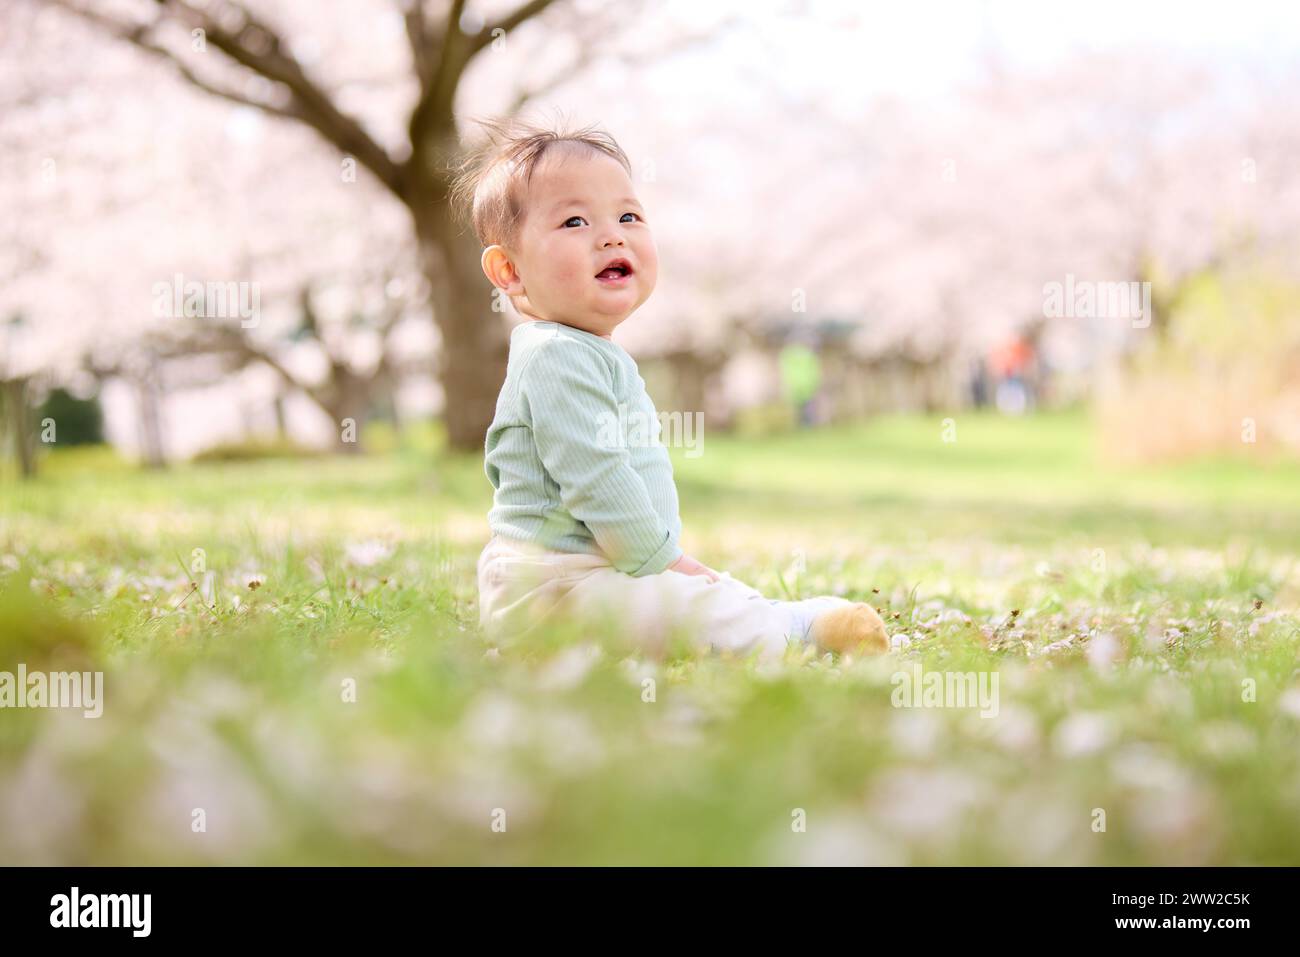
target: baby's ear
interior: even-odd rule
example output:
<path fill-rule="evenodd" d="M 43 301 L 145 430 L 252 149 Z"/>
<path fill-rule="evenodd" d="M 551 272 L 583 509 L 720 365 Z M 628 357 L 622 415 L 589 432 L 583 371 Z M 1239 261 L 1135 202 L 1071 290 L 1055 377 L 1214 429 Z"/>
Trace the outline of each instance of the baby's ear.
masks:
<path fill-rule="evenodd" d="M 499 245 L 491 245 L 484 249 L 481 259 L 481 266 L 489 281 L 509 295 L 519 295 L 523 289 L 518 273 L 504 248 Z"/>

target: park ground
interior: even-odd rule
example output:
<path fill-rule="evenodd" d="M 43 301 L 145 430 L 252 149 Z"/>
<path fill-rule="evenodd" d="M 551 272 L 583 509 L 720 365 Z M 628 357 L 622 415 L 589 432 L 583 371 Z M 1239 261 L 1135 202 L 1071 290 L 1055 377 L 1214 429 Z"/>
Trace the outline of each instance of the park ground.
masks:
<path fill-rule="evenodd" d="M 473 575 L 491 495 L 478 457 L 444 453 L 431 432 L 396 443 L 377 433 L 366 456 L 264 459 L 141 471 L 102 449 L 53 451 L 34 482 L 0 476 L 0 669 L 103 671 L 103 716 L 48 709 L 0 710 L 0 862 L 23 864 L 251 863 L 772 864 L 1300 864 L 1300 463 L 1223 457 L 1161 467 L 1110 464 L 1098 451 L 1084 413 L 1026 417 L 884 418 L 865 424 L 761 437 L 706 435 L 702 456 L 674 455 L 688 552 L 776 597 L 834 593 L 874 603 L 887 618 L 897 649 L 884 659 L 835 659 L 805 653 L 768 666 L 674 652 L 659 660 L 626 648 L 615 634 L 578 630 L 495 648 L 478 632 Z M 997 675 L 997 715 L 966 707 L 897 707 L 897 673 L 921 671 Z"/>

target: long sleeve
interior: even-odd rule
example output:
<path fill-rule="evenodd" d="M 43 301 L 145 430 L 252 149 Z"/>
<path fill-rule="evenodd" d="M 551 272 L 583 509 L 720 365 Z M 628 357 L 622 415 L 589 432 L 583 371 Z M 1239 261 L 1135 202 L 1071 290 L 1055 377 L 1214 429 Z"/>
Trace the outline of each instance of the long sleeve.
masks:
<path fill-rule="evenodd" d="M 661 573 L 681 555 L 672 526 L 656 511 L 646 483 L 629 462 L 629 451 L 609 441 L 620 421 L 610 365 L 600 353 L 583 342 L 558 337 L 544 343 L 535 351 L 521 375 L 520 395 L 525 420 L 532 430 L 541 462 L 558 487 L 563 507 L 586 526 L 614 567 L 633 576 Z"/>

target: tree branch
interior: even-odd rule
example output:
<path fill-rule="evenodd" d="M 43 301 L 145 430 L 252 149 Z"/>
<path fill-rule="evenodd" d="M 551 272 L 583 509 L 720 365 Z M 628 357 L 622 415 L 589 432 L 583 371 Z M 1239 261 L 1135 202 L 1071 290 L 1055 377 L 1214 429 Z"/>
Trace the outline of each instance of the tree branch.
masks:
<path fill-rule="evenodd" d="M 160 16 L 151 22 L 133 25 L 96 13 L 68 0 L 45 0 L 104 28 L 155 55 L 170 59 L 188 80 L 211 94 L 302 121 L 342 152 L 355 158 L 401 200 L 404 183 L 401 166 L 370 136 L 356 119 L 340 111 L 324 90 L 305 73 L 298 61 L 284 51 L 284 43 L 276 31 L 253 15 L 239 3 L 224 0 L 218 9 L 199 10 L 180 0 L 155 0 Z M 150 39 L 151 32 L 167 18 L 187 28 L 203 30 L 205 40 L 235 62 L 270 81 L 285 86 L 292 96 L 292 105 L 279 109 L 216 87 L 198 77 L 171 51 Z M 238 16 L 238 22 L 228 29 L 224 24 L 228 10 Z"/>
<path fill-rule="evenodd" d="M 471 39 L 469 49 L 470 57 L 488 45 L 495 39 L 494 34 L 498 29 L 507 34 L 528 20 L 540 14 L 553 4 L 556 0 L 530 0 L 512 13 L 486 25 L 483 30 Z"/>
<path fill-rule="evenodd" d="M 63 0 L 46 0 L 51 3 L 77 15 L 136 47 L 169 63 L 183 79 L 203 92 L 237 104 L 256 108 L 277 116 L 300 121 L 304 119 L 299 113 L 271 103 L 252 99 L 234 91 L 218 87 L 198 75 L 168 50 L 154 42 L 148 36 L 154 24 L 128 25 L 91 10 L 78 7 Z"/>
<path fill-rule="evenodd" d="M 436 105 L 448 98 L 471 55 L 465 43 L 465 35 L 461 32 L 459 24 L 464 10 L 465 0 L 453 0 L 443 27 L 436 65 L 432 71 L 417 111 L 428 104 Z"/>
<path fill-rule="evenodd" d="M 426 89 L 432 77 L 434 66 L 431 55 L 432 49 L 424 7 L 424 0 L 401 0 L 406 31 L 414 68 L 422 91 Z"/>
<path fill-rule="evenodd" d="M 509 32 L 551 6 L 557 0 L 530 0 L 512 13 L 484 26 L 476 35 L 468 36 L 461 31 L 460 24 L 466 0 L 453 0 L 444 24 L 436 67 L 428 85 L 423 89 L 421 99 L 411 117 L 409 132 L 414 155 L 426 156 L 426 140 L 441 122 L 445 124 L 452 113 L 452 100 L 461 75 L 473 57 L 495 39 L 494 33 L 499 30 Z M 447 129 L 454 130 L 454 120 Z"/>
<path fill-rule="evenodd" d="M 604 20 L 594 21 L 588 19 L 581 22 L 587 26 L 577 25 L 573 28 L 579 35 L 578 44 L 579 52 L 574 60 L 541 84 L 518 92 L 509 109 L 508 115 L 515 115 L 532 100 L 550 93 L 575 77 L 594 62 L 602 40 L 612 34 L 611 26 L 615 19 L 626 19 L 630 12 L 624 7 Z M 654 49 L 639 50 L 634 53 L 619 53 L 619 63 L 631 67 L 644 67 L 708 41 L 731 25 L 740 22 L 739 16 L 731 15 L 707 32 L 700 32 L 674 38 Z"/>
<path fill-rule="evenodd" d="M 320 401 L 319 387 L 303 382 L 297 377 L 273 355 L 253 342 L 242 329 L 231 326 L 219 326 L 206 331 L 206 336 L 196 337 L 178 345 L 178 355 L 193 355 L 197 353 L 219 354 L 224 353 L 233 355 L 242 366 L 261 361 L 270 368 L 289 386 L 300 390 L 315 401 Z"/>

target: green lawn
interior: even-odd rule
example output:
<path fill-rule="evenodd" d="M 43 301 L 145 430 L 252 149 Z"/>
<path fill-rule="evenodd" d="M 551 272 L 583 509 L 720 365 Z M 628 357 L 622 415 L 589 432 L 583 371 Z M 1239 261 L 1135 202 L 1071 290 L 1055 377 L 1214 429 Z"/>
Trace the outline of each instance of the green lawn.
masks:
<path fill-rule="evenodd" d="M 263 461 L 142 473 L 101 451 L 52 453 L 34 483 L 0 474 L 0 670 L 103 670 L 104 716 L 62 710 L 0 709 L 0 863 L 867 863 L 1300 864 L 1300 463 L 1200 462 L 1174 468 L 1120 468 L 1098 460 L 1086 418 L 1065 414 L 1017 420 L 961 415 L 955 442 L 944 442 L 940 419 L 906 418 L 758 440 L 706 435 L 702 457 L 676 459 L 688 551 L 773 595 L 840 593 L 880 606 L 900 647 L 884 661 L 797 657 L 777 666 L 679 656 L 661 662 L 628 657 L 602 633 L 557 633 L 534 645 L 491 649 L 477 631 L 473 572 L 490 497 L 480 458 L 431 453 L 427 442 L 368 458 Z M 894 674 L 980 671 L 998 678 L 998 710 L 893 707 Z"/>

